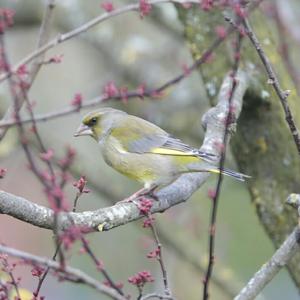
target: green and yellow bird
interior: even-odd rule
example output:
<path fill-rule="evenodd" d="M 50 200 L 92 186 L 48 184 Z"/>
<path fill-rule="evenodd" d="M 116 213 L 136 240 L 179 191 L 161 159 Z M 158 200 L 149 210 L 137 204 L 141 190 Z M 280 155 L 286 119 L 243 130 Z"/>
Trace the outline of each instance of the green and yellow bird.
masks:
<path fill-rule="evenodd" d="M 185 173 L 198 172 L 205 172 L 220 173 L 220 170 L 213 163 L 216 157 L 212 154 L 203 152 L 184 143 L 180 140 L 175 138 L 159 127 L 145 120 L 116 109 L 110 108 L 103 108 L 94 112 L 90 112 L 83 118 L 82 123 L 74 135 L 79 136 L 88 135 L 94 138 L 99 144 L 105 162 L 113 168 L 128 177 L 138 181 L 144 184 L 144 189 L 149 191 L 159 186 L 170 184 L 181 175 Z M 229 170 L 222 170 L 223 174 L 230 176 L 242 181 L 249 176 Z"/>

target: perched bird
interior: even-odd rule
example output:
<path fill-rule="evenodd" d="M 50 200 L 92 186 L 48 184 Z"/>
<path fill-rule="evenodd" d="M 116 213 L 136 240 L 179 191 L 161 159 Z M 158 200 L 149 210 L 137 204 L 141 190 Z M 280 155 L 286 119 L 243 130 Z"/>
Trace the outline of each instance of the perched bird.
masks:
<path fill-rule="evenodd" d="M 184 173 L 199 172 L 205 172 L 220 173 L 220 170 L 213 163 L 215 155 L 203 152 L 184 143 L 180 140 L 175 138 L 159 127 L 145 120 L 116 109 L 110 108 L 103 108 L 96 111 L 88 113 L 83 119 L 81 124 L 76 132 L 73 136 L 79 136 L 88 135 L 94 138 L 99 144 L 105 162 L 113 168 L 124 175 L 140 182 L 144 184 L 144 191 L 152 191 L 159 186 L 170 184 L 172 182 Z M 222 173 L 242 181 L 249 176 L 229 170 L 225 169 Z"/>

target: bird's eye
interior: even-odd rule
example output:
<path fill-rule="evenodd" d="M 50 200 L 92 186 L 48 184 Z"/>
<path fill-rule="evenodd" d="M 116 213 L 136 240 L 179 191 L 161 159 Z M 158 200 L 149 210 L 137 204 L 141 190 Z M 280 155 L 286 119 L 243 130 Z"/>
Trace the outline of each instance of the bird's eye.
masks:
<path fill-rule="evenodd" d="M 97 119 L 98 118 L 94 117 L 90 120 L 89 124 L 90 123 L 89 125 L 92 126 L 96 124 L 97 123 Z"/>

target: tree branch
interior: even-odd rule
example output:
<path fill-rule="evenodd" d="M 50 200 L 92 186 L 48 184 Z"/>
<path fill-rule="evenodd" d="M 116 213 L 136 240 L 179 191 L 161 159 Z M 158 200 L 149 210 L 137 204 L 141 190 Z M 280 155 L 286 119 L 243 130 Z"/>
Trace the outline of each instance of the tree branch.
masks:
<path fill-rule="evenodd" d="M 69 106 L 59 111 L 56 111 L 35 116 L 35 122 L 43 122 L 65 116 L 74 113 L 79 112 L 83 108 L 90 108 L 109 100 L 122 100 L 123 96 L 119 93 L 118 95 L 112 96 L 108 96 L 104 94 L 100 96 L 86 101 L 79 106 Z M 158 95 L 167 89 L 183 80 L 183 79 L 187 77 L 186 71 L 172 78 L 156 88 L 146 90 L 142 93 L 137 90 L 130 91 L 126 93 L 126 98 L 129 99 L 134 98 L 149 97 L 153 97 L 153 95 Z M 197 69 L 201 65 L 206 62 L 209 57 L 221 44 L 225 39 L 220 37 L 213 41 L 213 42 L 201 56 L 201 57 L 194 62 L 188 69 L 189 73 Z M 0 129 L 4 128 L 18 124 L 14 118 L 9 119 L 3 119 L 0 123 Z M 23 124 L 32 122 L 32 118 L 25 118 L 20 122 Z M 226 36 L 233 32 L 234 28 L 233 26 L 228 28 Z"/>
<path fill-rule="evenodd" d="M 299 131 L 295 123 L 295 119 L 292 113 L 287 100 L 290 92 L 288 89 L 284 91 L 280 85 L 278 78 L 274 70 L 260 43 L 247 18 L 243 19 L 243 24 L 247 35 L 257 52 L 266 70 L 269 79 L 268 81 L 273 87 L 280 101 L 285 114 L 286 121 L 294 140 L 297 150 L 300 155 L 300 136 Z"/>
<path fill-rule="evenodd" d="M 74 220 L 74 225 L 87 226 L 93 230 L 97 231 L 99 225 L 104 226 L 105 231 L 138 219 L 142 217 L 138 208 L 134 203 L 126 203 L 122 202 L 110 207 L 99 209 L 95 211 L 87 211 L 80 213 L 69 213 L 71 218 L 67 216 L 67 213 L 61 213 L 60 226 L 65 228 L 71 225 L 70 219 Z M 228 105 L 227 96 L 230 91 L 232 79 L 229 73 L 225 78 L 219 93 L 217 106 L 210 109 L 203 117 L 203 124 L 206 130 L 204 141 L 201 150 L 219 156 L 221 149 L 216 146 L 222 144 L 225 124 L 224 122 L 228 109 Z M 3 191 L 0 191 L 0 213 L 9 215 L 29 223 L 33 225 L 49 229 L 52 229 L 54 225 L 53 220 L 54 216 L 52 210 L 33 203 L 25 199 Z M 203 173 L 187 174 L 182 176 L 172 184 L 158 191 L 156 195 L 160 201 L 154 201 L 151 213 L 162 212 L 171 207 L 187 200 L 209 177 L 209 173 Z M 239 71 L 237 75 L 238 84 L 232 102 L 232 106 L 235 107 L 233 114 L 234 121 L 238 118 L 242 107 L 242 100 L 245 92 L 248 86 L 248 79 L 245 72 Z M 230 128 L 232 134 L 233 128 Z"/>
<path fill-rule="evenodd" d="M 233 300 L 250 300 L 255 298 L 263 289 L 274 277 L 280 270 L 280 269 L 284 267 L 300 248 L 299 242 L 300 240 L 300 229 L 298 225 L 278 249 L 267 263 L 263 265 L 259 271 L 251 278 L 247 284 L 241 291 Z M 292 194 L 287 198 L 286 203 L 294 208 L 298 209 L 298 213 L 299 217 L 298 222 L 300 221 L 300 194 Z"/>
<path fill-rule="evenodd" d="M 55 7 L 55 0 L 48 0 L 45 10 L 42 23 L 40 29 L 37 45 L 37 49 L 44 45 L 48 41 L 50 33 L 53 17 L 53 11 Z M 28 88 L 30 88 L 34 81 L 39 71 L 41 66 L 41 62 L 43 61 L 44 57 L 44 53 L 33 60 L 32 64 L 27 80 Z M 8 121 L 14 114 L 15 109 L 20 109 L 25 101 L 25 97 L 19 97 L 18 96 L 19 100 L 16 107 L 12 104 L 10 105 L 1 121 L 2 122 Z M 0 129 L 0 141 L 4 137 L 9 127 L 5 127 Z M 11 70 L 5 74 L 12 74 Z M 19 69 L 17 68 L 15 71 Z"/>
<path fill-rule="evenodd" d="M 204 273 L 206 267 L 202 259 L 199 259 L 197 251 L 191 250 L 194 249 L 193 245 L 190 247 L 186 247 L 187 242 L 191 243 L 189 239 L 191 238 L 184 228 L 180 227 L 180 230 L 177 226 L 174 230 L 176 230 L 176 237 L 170 232 L 166 230 L 164 224 L 159 222 L 156 222 L 157 229 L 161 242 L 165 245 L 167 249 L 171 249 L 174 254 L 182 260 L 187 263 L 198 272 L 202 274 Z M 226 271 L 226 267 L 221 265 L 219 261 L 218 265 L 218 269 L 212 276 L 212 281 L 222 292 L 228 299 L 233 299 L 236 294 L 240 289 L 242 285 L 235 276 L 225 277 L 221 274 Z M 109 182 L 100 182 L 92 178 L 89 178 L 88 183 L 88 187 L 92 189 L 96 193 L 102 195 L 108 203 L 115 203 L 124 196 L 124 191 L 113 189 L 115 188 L 107 183 Z M 74 164 L 69 170 L 74 178 L 78 178 L 82 175 Z M 135 223 L 138 229 L 142 229 L 138 223 Z M 80 159 L 77 153 L 77 159 Z"/>
<path fill-rule="evenodd" d="M 217 37 L 212 43 L 203 53 L 200 58 L 196 60 L 185 72 L 169 80 L 157 88 L 145 90 L 143 94 L 139 91 L 132 91 L 126 93 L 126 98 L 154 97 L 152 96 L 156 94 L 159 94 L 187 77 L 186 72 L 190 73 L 195 70 L 206 61 L 212 54 L 222 43 L 227 38 Z M 109 97 L 105 94 L 84 102 L 80 107 L 74 106 L 69 106 L 60 110 L 35 116 L 35 122 L 42 122 L 62 117 L 74 113 L 79 112 L 81 108 L 91 108 L 105 101 L 112 100 L 122 100 L 122 95 L 117 95 L 113 97 Z M 49 42 L 46 46 L 51 44 L 51 48 L 58 44 L 63 42 L 75 36 L 73 32 L 77 31 L 77 34 L 87 30 L 82 30 L 81 28 L 86 27 L 91 28 L 86 25 L 92 22 L 93 26 L 107 19 L 132 10 L 137 10 L 136 5 L 129 5 L 118 9 L 116 9 L 110 13 L 106 13 L 96 18 L 74 30 L 59 36 Z M 20 66 L 29 62 L 36 56 L 39 56 L 47 50 L 43 47 L 36 50 L 37 54 L 32 53 L 27 57 L 25 58 L 15 66 L 11 68 L 11 73 L 15 72 Z M 1 138 L 1 128 L 7 128 L 11 126 L 17 125 L 16 119 L 12 118 L 10 119 L 4 119 L 0 121 L 0 140 Z M 156 0 L 148 2 L 153 4 L 173 2 L 171 3 L 199 3 L 198 0 L 189 1 L 187 0 Z M 225 36 L 228 37 L 235 29 L 236 25 L 240 24 L 241 20 L 237 20 L 237 24 L 231 24 L 226 30 Z M 262 0 L 256 0 L 248 10 L 249 14 L 259 5 Z M 31 118 L 24 118 L 21 122 L 25 124 L 33 122 Z M 2 75 L 2 76 L 6 75 L 7 77 L 3 78 L 0 75 L 0 82 L 5 79 L 9 76 L 9 72 Z"/>
<path fill-rule="evenodd" d="M 114 289 L 106 286 L 88 275 L 82 271 L 78 269 L 72 267 L 66 266 L 62 270 L 60 263 L 46 258 L 41 257 L 22 251 L 1 245 L 0 246 L 0 253 L 4 253 L 14 257 L 17 257 L 23 259 L 28 263 L 35 265 L 42 265 L 48 267 L 53 270 L 58 271 L 59 273 L 71 276 L 72 280 L 69 280 L 78 283 L 82 283 L 89 286 L 113 299 L 118 300 L 126 300 L 127 298 L 121 295 Z M 68 278 L 65 279 L 68 280 Z"/>
<path fill-rule="evenodd" d="M 209 258 L 204 280 L 203 296 L 203 300 L 207 300 L 209 297 L 209 285 L 212 274 L 215 261 L 215 248 L 217 216 L 218 206 L 221 190 L 223 179 L 223 175 L 220 171 L 218 178 L 216 186 L 214 195 L 212 198 L 212 203 L 210 223 L 209 232 Z M 219 169 L 223 171 L 226 157 L 227 143 L 229 136 L 229 131 L 232 120 L 233 115 L 232 114 L 234 109 L 233 103 L 233 99 L 235 91 L 239 83 L 236 81 L 236 77 L 238 70 L 240 62 L 240 53 L 242 38 L 242 36 L 239 32 L 235 41 L 235 47 L 234 51 L 236 58 L 234 62 L 231 75 L 232 79 L 231 88 L 228 94 L 227 98 L 229 110 L 226 112 L 224 133 L 221 146 L 224 146 L 223 150 L 221 154 L 219 165 Z"/>
<path fill-rule="evenodd" d="M 0 83 L 9 77 L 13 74 L 13 73 L 17 71 L 19 67 L 26 64 L 30 62 L 34 59 L 50 49 L 64 42 L 81 34 L 82 33 L 87 31 L 93 27 L 109 19 L 131 11 L 139 11 L 139 2 L 134 4 L 130 4 L 114 10 L 113 11 L 104 13 L 97 17 L 89 21 L 75 29 L 63 34 L 58 35 L 58 36 L 49 42 L 28 55 L 11 68 L 10 72 L 6 72 L 0 76 Z M 188 3 L 192 3 L 199 4 L 199 0 L 149 0 L 148 3 L 153 5 L 163 3 L 177 3 L 181 4 Z"/>
<path fill-rule="evenodd" d="M 284 242 L 278 250 L 274 254 L 268 262 L 262 266 L 260 270 L 251 278 L 247 284 L 241 291 L 233 300 L 250 300 L 255 298 L 262 290 L 274 277 L 288 262 L 300 248 L 299 245 L 299 237 L 300 231 L 298 225 Z"/>

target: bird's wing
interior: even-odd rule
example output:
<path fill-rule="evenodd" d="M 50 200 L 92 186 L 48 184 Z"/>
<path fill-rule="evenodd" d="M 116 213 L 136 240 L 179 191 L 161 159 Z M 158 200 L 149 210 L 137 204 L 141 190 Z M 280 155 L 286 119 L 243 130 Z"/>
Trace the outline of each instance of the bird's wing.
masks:
<path fill-rule="evenodd" d="M 168 135 L 168 137 L 165 143 L 160 147 L 151 150 L 154 153 L 171 155 L 184 156 L 197 156 L 207 160 L 211 160 L 216 156 L 213 154 L 207 153 L 199 150 L 188 145 L 182 142 L 181 140 Z"/>
<path fill-rule="evenodd" d="M 157 126 L 147 121 L 134 116 L 126 116 L 126 117 L 119 120 L 119 121 L 110 133 L 110 137 L 111 136 L 117 139 L 124 151 L 135 153 L 142 153 L 151 152 L 151 149 L 162 146 L 166 142 L 168 134 L 163 130 Z"/>
<path fill-rule="evenodd" d="M 117 139 L 124 151 L 135 153 L 152 153 L 164 155 L 187 156 L 198 156 L 204 159 L 212 159 L 215 155 L 200 151 L 184 143 L 180 140 L 173 137 L 159 127 L 145 120 L 132 116 L 128 116 L 125 118 L 111 131 L 111 135 Z"/>

